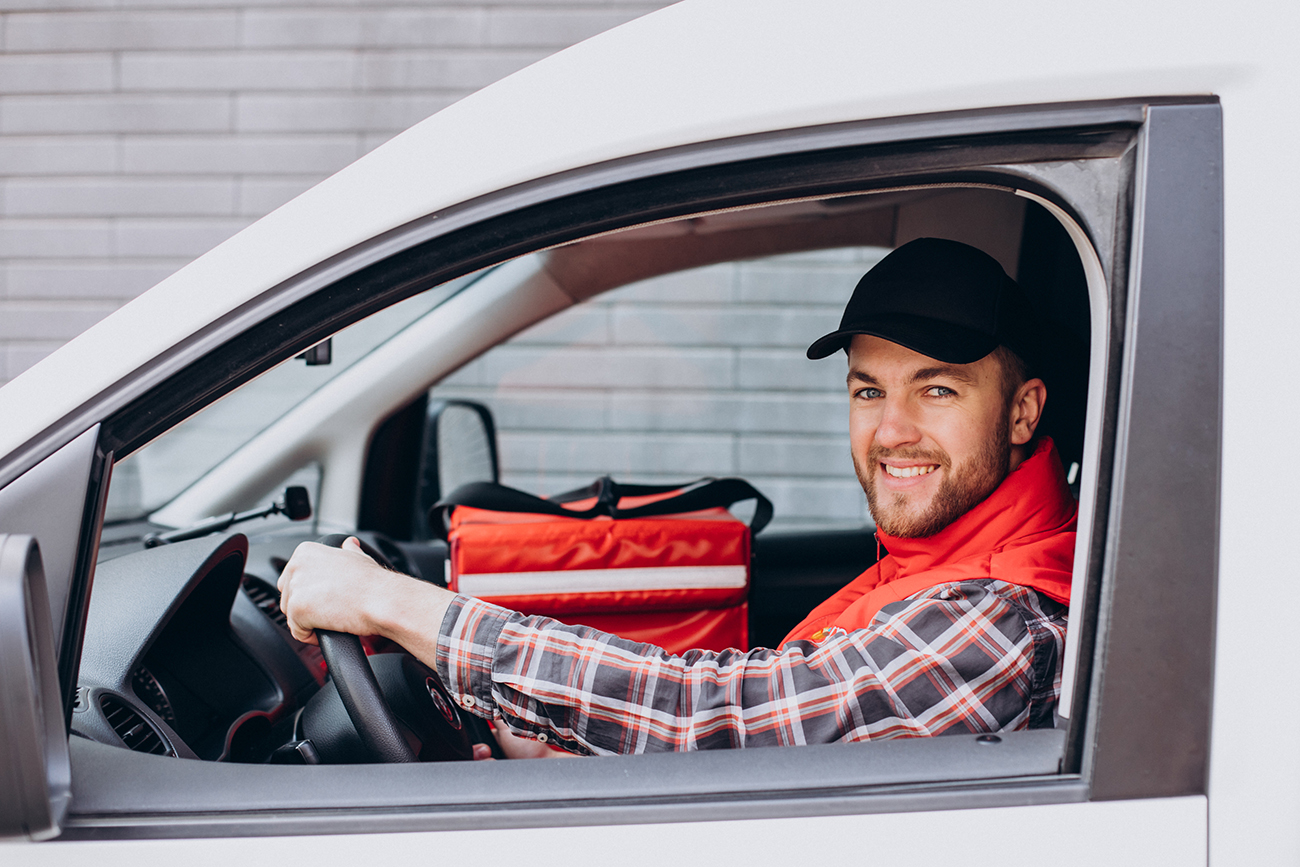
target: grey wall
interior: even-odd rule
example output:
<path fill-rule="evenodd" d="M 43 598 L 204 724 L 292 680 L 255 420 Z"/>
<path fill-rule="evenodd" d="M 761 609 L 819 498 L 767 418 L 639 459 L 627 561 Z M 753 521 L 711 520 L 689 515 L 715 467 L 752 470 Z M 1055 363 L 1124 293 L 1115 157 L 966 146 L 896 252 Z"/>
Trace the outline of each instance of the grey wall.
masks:
<path fill-rule="evenodd" d="M 864 495 L 853 470 L 848 445 L 848 404 L 843 353 L 812 362 L 804 354 L 809 343 L 837 327 L 846 300 L 860 277 L 888 251 L 879 247 L 855 247 L 766 257 L 709 266 L 654 278 L 619 288 L 559 313 L 491 350 L 433 388 L 432 395 L 480 400 L 493 410 L 498 428 L 502 482 L 546 496 L 584 486 L 603 473 L 632 483 L 679 483 L 700 476 L 739 476 L 748 479 L 775 504 L 774 529 L 856 527 L 869 521 Z"/>
<path fill-rule="evenodd" d="M 563 47 L 662 6 L 662 0 L 503 0 L 489 3 L 318 2 L 311 7 L 284 0 L 242 5 L 218 0 L 0 0 L 0 370 L 2 384 L 131 298 L 256 219 L 405 128 L 463 96 Z"/>

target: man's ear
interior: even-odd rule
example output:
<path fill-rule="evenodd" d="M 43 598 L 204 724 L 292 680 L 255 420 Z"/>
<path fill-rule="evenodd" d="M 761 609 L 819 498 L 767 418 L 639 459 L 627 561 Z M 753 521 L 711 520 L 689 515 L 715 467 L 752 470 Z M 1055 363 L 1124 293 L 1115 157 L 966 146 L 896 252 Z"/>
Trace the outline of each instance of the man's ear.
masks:
<path fill-rule="evenodd" d="M 1024 445 L 1031 440 L 1041 417 L 1046 399 L 1046 387 L 1042 379 L 1032 378 L 1023 383 L 1016 391 L 1008 407 L 1009 419 L 1010 441 L 1012 445 Z"/>

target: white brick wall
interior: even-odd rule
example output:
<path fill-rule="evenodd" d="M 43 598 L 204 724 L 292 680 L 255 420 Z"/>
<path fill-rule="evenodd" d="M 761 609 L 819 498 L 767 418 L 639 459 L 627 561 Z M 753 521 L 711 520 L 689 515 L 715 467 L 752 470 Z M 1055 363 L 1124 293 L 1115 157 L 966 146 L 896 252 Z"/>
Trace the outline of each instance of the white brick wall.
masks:
<path fill-rule="evenodd" d="M 490 4 L 465 2 L 386 3 L 382 0 L 271 0 L 249 5 L 226 0 L 0 0 L 0 384 L 17 374 L 73 336 L 191 259 L 405 128 L 467 94 L 556 50 L 662 6 L 667 0 L 496 0 Z"/>

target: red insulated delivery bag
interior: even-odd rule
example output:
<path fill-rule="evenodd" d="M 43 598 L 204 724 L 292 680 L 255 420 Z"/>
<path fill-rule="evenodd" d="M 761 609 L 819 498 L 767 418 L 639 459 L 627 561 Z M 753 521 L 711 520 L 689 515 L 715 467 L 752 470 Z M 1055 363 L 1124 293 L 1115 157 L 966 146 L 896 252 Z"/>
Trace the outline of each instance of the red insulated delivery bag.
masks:
<path fill-rule="evenodd" d="M 771 502 L 743 479 L 705 479 L 673 486 L 622 485 L 605 476 L 589 487 L 546 499 L 494 483 L 472 483 L 458 488 L 430 509 L 430 526 L 445 533 L 450 546 L 448 588 L 525 613 L 552 617 L 567 623 L 587 625 L 637 641 L 653 643 L 675 654 L 693 648 L 716 650 L 748 648 L 747 609 L 752 535 L 772 518 Z M 750 498 L 757 502 L 749 527 L 727 510 L 730 505 Z"/>

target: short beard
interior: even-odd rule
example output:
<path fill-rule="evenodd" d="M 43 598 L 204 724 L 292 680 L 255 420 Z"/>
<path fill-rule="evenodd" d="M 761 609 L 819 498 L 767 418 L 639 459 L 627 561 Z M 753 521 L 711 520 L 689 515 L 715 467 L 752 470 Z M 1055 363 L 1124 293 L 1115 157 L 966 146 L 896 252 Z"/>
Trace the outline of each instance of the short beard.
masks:
<path fill-rule="evenodd" d="M 988 497 L 1001 483 L 1010 471 L 1011 453 L 1009 424 L 997 426 L 980 451 L 970 460 L 954 471 L 950 456 L 941 450 L 929 451 L 918 448 L 888 449 L 875 444 L 868 452 L 865 468 L 853 455 L 854 466 L 867 498 L 869 507 L 878 528 L 886 534 L 900 538 L 919 538 L 935 535 Z M 876 483 L 879 465 L 886 458 L 927 461 L 938 465 L 944 473 L 944 480 L 928 506 L 920 514 L 907 514 L 905 496 L 894 495 L 891 502 L 882 503 Z"/>

